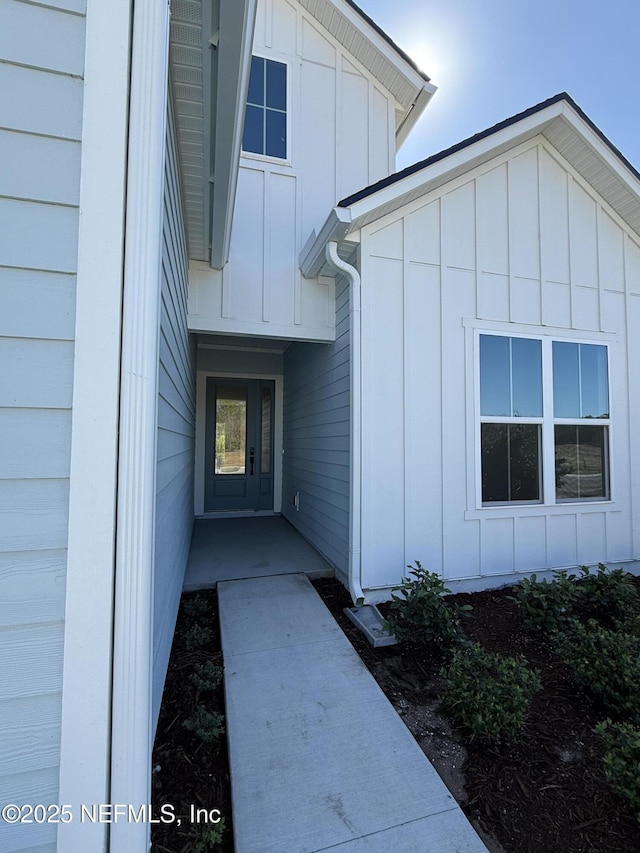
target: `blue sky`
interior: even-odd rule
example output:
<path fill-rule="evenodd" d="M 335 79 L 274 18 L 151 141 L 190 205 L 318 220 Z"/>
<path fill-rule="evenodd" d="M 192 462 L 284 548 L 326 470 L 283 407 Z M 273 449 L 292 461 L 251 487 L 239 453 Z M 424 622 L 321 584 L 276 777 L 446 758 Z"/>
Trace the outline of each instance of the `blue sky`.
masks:
<path fill-rule="evenodd" d="M 640 0 L 456 0 L 355 0 L 413 59 L 438 87 L 438 91 L 398 155 L 398 169 L 420 160 L 559 92 L 566 90 L 616 147 L 640 170 Z"/>

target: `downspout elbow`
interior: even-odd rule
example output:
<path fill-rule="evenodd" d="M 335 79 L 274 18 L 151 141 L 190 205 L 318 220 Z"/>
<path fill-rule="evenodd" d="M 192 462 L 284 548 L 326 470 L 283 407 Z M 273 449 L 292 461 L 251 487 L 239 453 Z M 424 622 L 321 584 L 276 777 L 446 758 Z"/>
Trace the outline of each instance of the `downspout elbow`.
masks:
<path fill-rule="evenodd" d="M 361 324 L 360 320 L 361 290 L 360 274 L 356 268 L 339 257 L 337 241 L 329 241 L 326 246 L 325 255 L 327 262 L 334 270 L 343 274 L 348 279 L 350 286 L 349 312 L 350 318 L 349 328 L 350 346 L 350 409 L 351 413 L 350 460 L 350 515 L 348 584 L 352 600 L 357 607 L 364 605 L 365 597 L 361 584 Z"/>

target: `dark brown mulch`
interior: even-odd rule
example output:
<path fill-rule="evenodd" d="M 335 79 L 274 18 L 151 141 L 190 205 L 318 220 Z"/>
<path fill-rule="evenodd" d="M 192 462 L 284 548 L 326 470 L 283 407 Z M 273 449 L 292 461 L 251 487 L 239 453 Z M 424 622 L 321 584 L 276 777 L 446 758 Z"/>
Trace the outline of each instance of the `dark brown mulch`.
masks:
<path fill-rule="evenodd" d="M 152 802 L 154 815 L 160 815 L 162 804 L 174 805 L 177 819 L 173 824 L 157 824 L 152 826 L 152 850 L 156 853 L 192 853 L 199 850 L 215 853 L 233 853 L 230 788 L 227 745 L 224 735 L 214 743 L 205 743 L 194 733 L 185 729 L 182 723 L 194 713 L 198 703 L 209 711 L 224 714 L 224 697 L 222 684 L 214 692 L 198 693 L 190 678 L 196 666 L 208 660 L 222 666 L 216 596 L 214 589 L 197 593 L 185 593 L 182 597 L 163 696 L 153 755 L 153 783 Z M 191 805 L 198 809 L 219 810 L 225 821 L 222 842 L 205 846 L 207 823 L 191 822 Z M 211 632 L 207 642 L 200 647 L 189 649 L 186 643 L 191 627 L 196 624 Z M 202 603 L 196 614 L 189 612 L 189 604 L 196 599 Z"/>
<path fill-rule="evenodd" d="M 351 602 L 345 589 L 336 580 L 319 580 L 314 585 L 371 672 L 448 783 L 446 763 L 458 762 L 467 749 L 463 769 L 467 800 L 462 806 L 473 824 L 490 839 L 497 839 L 505 853 L 637 853 L 640 849 L 640 828 L 626 802 L 610 791 L 601 767 L 602 744 L 592 729 L 604 715 L 573 685 L 568 672 L 541 638 L 526 634 L 509 589 L 455 596 L 459 603 L 471 603 L 474 609 L 464 624 L 466 635 L 491 650 L 505 654 L 521 653 L 542 673 L 543 688 L 536 696 L 522 741 L 515 747 L 489 747 L 478 742 L 463 743 L 463 734 L 446 725 L 446 714 L 438 705 L 441 658 L 418 647 L 400 646 L 372 649 L 361 632 L 342 613 Z M 193 713 L 197 699 L 206 703 L 207 709 L 224 713 L 223 690 L 198 697 L 188 677 L 196 664 L 208 659 L 221 664 L 215 591 L 197 594 L 207 600 L 207 615 L 198 621 L 212 631 L 212 639 L 203 649 L 185 650 L 184 638 L 193 620 L 185 614 L 185 605 L 196 595 L 184 594 L 176 630 L 154 750 L 154 813 L 166 802 L 175 806 L 182 824 L 152 826 L 153 850 L 159 853 L 194 853 L 198 850 L 226 853 L 233 851 L 229 776 L 225 738 L 213 745 L 204 744 L 181 723 Z M 208 809 L 219 808 L 226 822 L 223 842 L 209 847 L 201 846 L 202 828 L 189 822 L 189 805 Z"/>
<path fill-rule="evenodd" d="M 473 611 L 463 622 L 466 635 L 491 650 L 506 655 L 520 653 L 541 673 L 543 688 L 535 697 L 523 738 L 516 747 L 490 747 L 477 741 L 463 742 L 468 754 L 463 769 L 468 802 L 463 806 L 467 815 L 480 830 L 495 838 L 507 853 L 637 853 L 640 849 L 640 827 L 626 802 L 612 792 L 604 777 L 601 760 L 603 744 L 592 729 L 605 715 L 573 685 L 568 671 L 541 638 L 532 636 L 525 631 L 516 604 L 509 600 L 511 589 L 455 595 L 458 604 L 472 603 Z M 334 580 L 320 580 L 314 585 L 388 697 L 401 713 L 424 749 L 424 735 L 430 724 L 426 710 L 435 707 L 446 718 L 446 713 L 438 707 L 437 696 L 442 684 L 438 674 L 442 662 L 436 656 L 415 648 L 397 646 L 374 650 L 341 611 L 351 603 L 345 589 Z M 463 733 L 453 732 L 453 740 L 459 742 Z M 449 753 L 446 744 L 440 748 L 445 756 Z M 449 754 L 460 755 L 453 747 Z"/>

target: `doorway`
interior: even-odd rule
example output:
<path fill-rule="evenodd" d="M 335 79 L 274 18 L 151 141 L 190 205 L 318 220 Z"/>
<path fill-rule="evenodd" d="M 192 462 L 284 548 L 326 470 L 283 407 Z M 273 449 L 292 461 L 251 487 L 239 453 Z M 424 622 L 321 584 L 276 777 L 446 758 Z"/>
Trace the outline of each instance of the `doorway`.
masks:
<path fill-rule="evenodd" d="M 208 377 L 206 389 L 205 465 L 204 512 L 229 511 L 272 510 L 274 505 L 274 380 L 248 379 L 223 379 Z"/>

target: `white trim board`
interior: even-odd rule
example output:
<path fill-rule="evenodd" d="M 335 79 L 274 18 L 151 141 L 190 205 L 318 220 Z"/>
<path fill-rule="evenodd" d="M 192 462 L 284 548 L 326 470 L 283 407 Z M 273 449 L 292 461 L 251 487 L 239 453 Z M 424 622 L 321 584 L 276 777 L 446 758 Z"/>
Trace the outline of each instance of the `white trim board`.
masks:
<path fill-rule="evenodd" d="M 87 12 L 79 234 L 77 280 L 75 350 L 62 711 L 59 802 L 72 805 L 74 815 L 79 814 L 78 804 L 108 802 L 110 732 L 112 624 L 120 338 L 129 70 L 130 0 L 92 0 Z M 61 853 L 105 849 L 107 826 L 76 821 L 58 824 L 57 850 Z"/>

